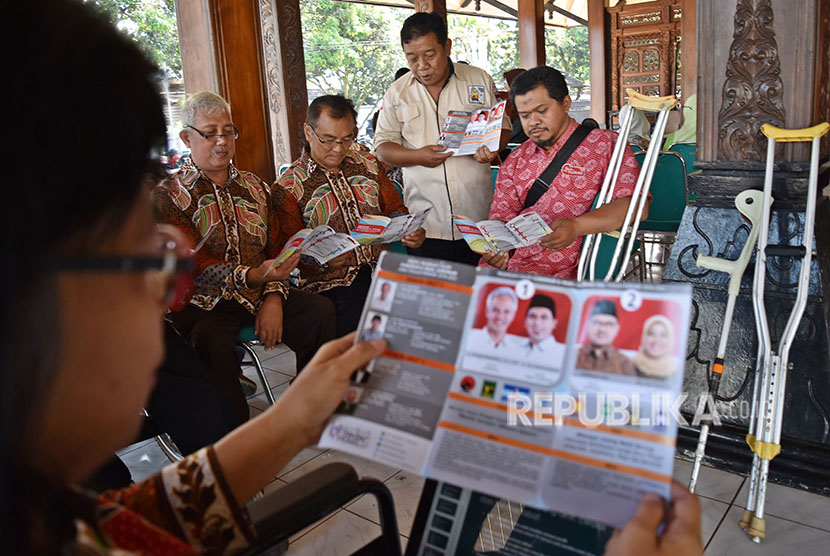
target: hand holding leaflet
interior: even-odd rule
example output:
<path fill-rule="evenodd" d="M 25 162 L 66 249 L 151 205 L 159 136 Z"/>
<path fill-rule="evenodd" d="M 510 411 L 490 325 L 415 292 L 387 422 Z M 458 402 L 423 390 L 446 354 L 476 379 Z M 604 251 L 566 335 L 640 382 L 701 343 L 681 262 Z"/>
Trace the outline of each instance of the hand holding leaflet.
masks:
<path fill-rule="evenodd" d="M 488 220 L 476 222 L 462 216 L 454 216 L 454 223 L 472 250 L 477 253 L 488 253 L 495 254 L 507 250 L 533 245 L 553 231 L 541 217 L 535 212 L 531 211 L 517 216 L 506 223 L 496 220 Z"/>
<path fill-rule="evenodd" d="M 685 285 L 575 283 L 550 277 L 520 274 L 383 252 L 358 330 L 370 338 L 374 332 L 387 340 L 387 349 L 356 375 L 341 406 L 320 438 L 321 447 L 341 450 L 455 485 L 540 509 L 548 509 L 620 528 L 630 521 L 646 492 L 680 499 L 682 493 L 672 492 L 671 485 L 678 422 L 670 418 L 671 406 L 681 393 L 692 289 Z M 656 378 L 646 372 L 646 357 L 674 367 L 671 373 Z M 655 321 L 669 331 L 662 342 L 644 339 Z M 394 297 L 394 307 L 379 304 L 382 295 Z M 592 355 L 599 348 L 608 356 L 597 358 Z M 610 321 L 617 332 L 608 334 Z"/>
<path fill-rule="evenodd" d="M 359 246 L 358 242 L 348 235 L 335 232 L 331 227 L 323 225 L 312 229 L 302 229 L 292 236 L 275 259 L 269 270 L 281 264 L 298 250 L 302 251 L 304 255 L 310 256 L 322 265 L 335 258 L 354 249 Z"/>
<path fill-rule="evenodd" d="M 367 245 L 377 242 L 384 243 L 390 243 L 401 240 L 407 235 L 421 228 L 431 208 L 427 208 L 421 212 L 403 215 L 392 218 L 378 215 L 363 216 L 350 235 L 360 244 Z"/>
<path fill-rule="evenodd" d="M 473 112 L 459 111 L 449 111 L 439 138 L 438 145 L 443 146 L 455 156 L 473 155 L 482 146 L 486 146 L 493 152 L 498 152 L 502 127 L 502 123 L 506 105 L 506 101 L 502 101 L 490 108 L 479 109 Z"/>

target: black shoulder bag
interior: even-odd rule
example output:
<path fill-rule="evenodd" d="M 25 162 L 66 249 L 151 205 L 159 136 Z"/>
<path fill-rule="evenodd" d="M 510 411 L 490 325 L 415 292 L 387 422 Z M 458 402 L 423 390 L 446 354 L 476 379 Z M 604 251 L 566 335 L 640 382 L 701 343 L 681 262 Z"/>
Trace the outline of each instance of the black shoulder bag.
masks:
<path fill-rule="evenodd" d="M 530 207 L 536 203 L 547 190 L 558 174 L 562 167 L 576 149 L 590 132 L 594 128 L 585 124 L 581 124 L 572 134 L 555 156 L 549 165 L 539 177 L 535 181 L 531 188 L 528 192 L 524 204 L 524 209 Z"/>

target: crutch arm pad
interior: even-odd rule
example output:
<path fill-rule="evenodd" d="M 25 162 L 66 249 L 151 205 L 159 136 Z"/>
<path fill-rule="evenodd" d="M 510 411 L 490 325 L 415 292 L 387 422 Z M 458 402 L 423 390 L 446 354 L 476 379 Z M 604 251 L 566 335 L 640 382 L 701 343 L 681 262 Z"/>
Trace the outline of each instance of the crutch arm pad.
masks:
<path fill-rule="evenodd" d="M 800 129 L 785 129 L 776 127 L 769 124 L 765 124 L 761 126 L 762 133 L 768 138 L 775 139 L 776 142 L 802 142 L 809 141 L 817 137 L 821 137 L 827 133 L 830 128 L 830 123 L 825 122 L 812 127 Z"/>
<path fill-rule="evenodd" d="M 630 88 L 626 90 L 628 97 L 628 103 L 632 108 L 651 111 L 660 111 L 673 108 L 677 103 L 676 97 L 671 95 L 662 97 L 652 97 L 641 94 Z"/>

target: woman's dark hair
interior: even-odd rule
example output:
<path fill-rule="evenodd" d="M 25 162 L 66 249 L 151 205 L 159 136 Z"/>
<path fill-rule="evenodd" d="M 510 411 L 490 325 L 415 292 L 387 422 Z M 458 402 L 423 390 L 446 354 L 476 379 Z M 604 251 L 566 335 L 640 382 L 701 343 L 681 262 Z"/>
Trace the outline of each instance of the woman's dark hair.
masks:
<path fill-rule="evenodd" d="M 63 485 L 51 485 L 26 462 L 31 422 L 53 377 L 59 353 L 60 310 L 51 264 L 58 252 L 68 255 L 88 249 L 95 241 L 117 230 L 141 193 L 147 174 L 159 167 L 154 155 L 165 150 L 165 122 L 155 81 L 158 70 L 139 51 L 136 46 L 91 9 L 74 0 L 31 0 L 9 4 L 1 26 L 4 36 L 18 38 L 17 55 L 10 57 L 12 81 L 8 129 L 11 151 L 4 168 L 4 198 L 0 212 L 2 224 L 2 251 L 6 266 L 0 274 L 0 342 L 0 445 L 4 446 L 0 455 L 0 538 L 7 553 L 59 553 L 60 534 L 73 535 L 72 520 L 54 500 Z M 25 33 L 19 33 L 21 22 L 25 22 Z"/>
<path fill-rule="evenodd" d="M 537 66 L 520 74 L 514 78 L 510 85 L 510 101 L 515 104 L 515 97 L 519 95 L 523 95 L 541 85 L 545 87 L 550 97 L 558 102 L 562 102 L 569 93 L 564 77 L 561 72 L 548 66 Z"/>
<path fill-rule="evenodd" d="M 332 119 L 340 120 L 350 115 L 356 125 L 357 120 L 357 113 L 355 109 L 353 101 L 341 95 L 324 95 L 314 99 L 308 108 L 306 120 L 311 126 L 315 127 L 324 107 Z"/>
<path fill-rule="evenodd" d="M 437 41 L 442 46 L 446 44 L 448 37 L 447 28 L 443 18 L 435 12 L 417 12 L 406 19 L 401 29 L 400 36 L 402 45 L 406 44 L 413 40 L 431 33 L 435 34 Z"/>

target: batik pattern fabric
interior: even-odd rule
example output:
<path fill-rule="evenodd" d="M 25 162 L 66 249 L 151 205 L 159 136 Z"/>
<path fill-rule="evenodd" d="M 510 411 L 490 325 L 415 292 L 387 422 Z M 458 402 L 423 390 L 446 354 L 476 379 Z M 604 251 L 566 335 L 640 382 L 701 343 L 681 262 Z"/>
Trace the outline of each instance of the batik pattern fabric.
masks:
<path fill-rule="evenodd" d="M 279 282 L 270 282 L 263 286 L 250 286 L 246 280 L 247 271 L 275 255 L 281 245 L 276 239 L 278 228 L 276 217 L 269 204 L 270 192 L 269 186 L 252 173 L 238 170 L 231 164 L 227 183 L 219 185 L 204 175 L 188 156 L 178 171 L 167 178 L 156 188 L 153 195 L 159 221 L 176 226 L 186 235 L 194 246 L 210 233 L 204 245 L 195 254 L 196 269 L 194 276 L 194 285 L 190 303 L 203 309 L 210 310 L 222 299 L 235 300 L 255 315 L 265 294 L 278 292 L 285 298 L 288 292 L 287 286 Z"/>
<path fill-rule="evenodd" d="M 556 220 L 574 218 L 589 212 L 602 185 L 618 135 L 614 131 L 593 129 L 564 164 L 548 189 L 532 207 L 524 208 L 525 199 L 534 182 L 544 171 L 578 126 L 576 121 L 572 120 L 567 129 L 548 151 L 528 139 L 507 157 L 498 174 L 494 196 L 488 218 L 507 222 L 520 214 L 535 211 L 549 224 L 553 224 Z M 508 265 L 510 271 L 575 279 L 583 238 L 579 237 L 570 245 L 560 251 L 553 251 L 537 245 L 516 249 L 511 256 Z M 613 200 L 632 195 L 639 173 L 640 167 L 627 143 Z"/>
<path fill-rule="evenodd" d="M 80 520 L 76 521 L 76 554 L 165 556 L 202 554 L 221 555 L 236 553 L 256 540 L 247 516 L 234 499 L 211 447 L 207 447 L 166 468 L 144 481 L 116 491 L 108 491 L 97 496 L 94 522 L 90 523 Z"/>
<path fill-rule="evenodd" d="M 273 186 L 272 207 L 276 213 L 280 228 L 279 240 L 284 243 L 289 237 L 302 229 L 328 225 L 338 232 L 350 234 L 363 216 L 383 215 L 392 217 L 408 213 L 401 197 L 373 154 L 360 148 L 351 148 L 337 172 L 329 172 L 311 158 L 307 145 L 300 158 L 290 165 Z M 316 272 L 310 267 L 300 271 L 300 287 L 313 293 L 351 284 L 362 265 L 369 264 L 373 269 L 385 245 L 360 246 L 347 254 L 347 264 L 334 268 L 323 268 Z"/>

